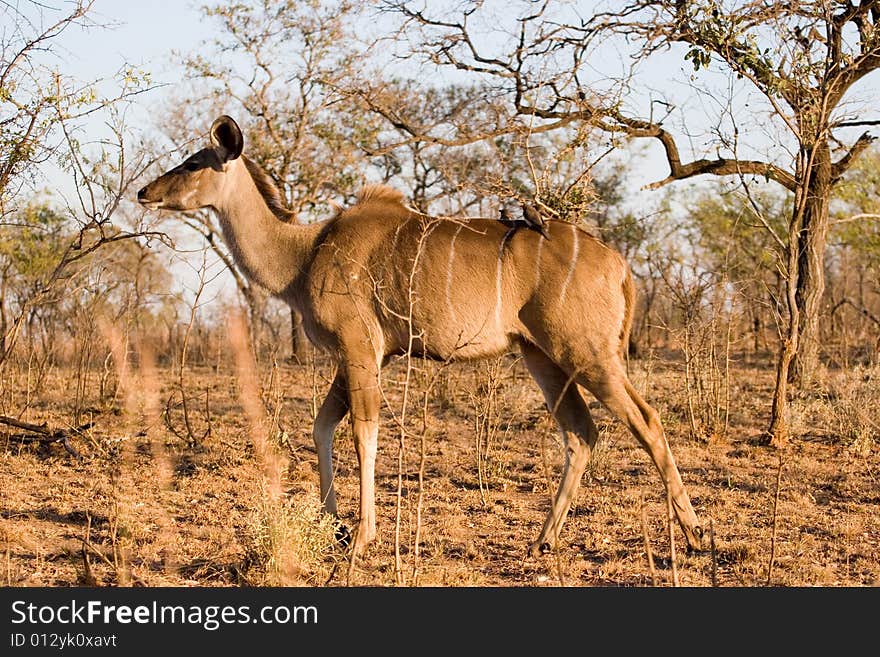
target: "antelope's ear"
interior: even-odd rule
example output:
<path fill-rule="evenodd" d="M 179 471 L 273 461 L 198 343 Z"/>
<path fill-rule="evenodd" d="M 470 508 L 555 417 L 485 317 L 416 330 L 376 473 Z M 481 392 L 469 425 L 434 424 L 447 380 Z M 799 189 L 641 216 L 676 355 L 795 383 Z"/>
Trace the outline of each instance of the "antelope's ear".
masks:
<path fill-rule="evenodd" d="M 230 117 L 226 115 L 222 115 L 214 121 L 210 130 L 210 138 L 213 145 L 224 162 L 238 158 L 241 154 L 243 149 L 243 135 L 237 123 Z"/>

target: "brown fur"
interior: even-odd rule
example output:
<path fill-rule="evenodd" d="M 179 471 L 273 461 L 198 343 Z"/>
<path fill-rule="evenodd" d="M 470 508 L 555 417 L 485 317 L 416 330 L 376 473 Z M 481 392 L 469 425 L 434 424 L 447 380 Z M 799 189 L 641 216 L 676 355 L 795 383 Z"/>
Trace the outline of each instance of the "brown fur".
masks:
<path fill-rule="evenodd" d="M 404 196 L 400 191 L 386 185 L 377 183 L 365 185 L 360 191 L 357 196 L 356 205 L 366 205 L 370 203 L 388 203 L 400 205 L 402 208 L 406 208 Z"/>
<path fill-rule="evenodd" d="M 407 352 L 448 361 L 494 356 L 517 348 L 544 394 L 548 408 L 558 423 L 566 449 L 566 460 L 561 483 L 538 539 L 529 548 L 534 556 L 555 544 L 599 434 L 578 388 L 586 388 L 626 425 L 651 456 L 670 495 L 679 523 L 691 547 L 700 547 L 702 533 L 657 415 L 629 382 L 622 357 L 632 322 L 634 287 L 627 264 L 619 254 L 572 224 L 547 222 L 547 239 L 537 232 L 508 227 L 495 220 L 429 217 L 407 209 L 401 193 L 384 186 L 365 186 L 356 203 L 320 225 L 287 224 L 281 198 L 268 177 L 240 156 L 243 142 L 234 121 L 222 116 L 211 129 L 213 146 L 193 157 L 206 168 L 178 167 L 162 176 L 138 193 L 144 205 L 180 210 L 215 207 L 234 256 L 247 274 L 300 312 L 309 339 L 335 356 L 340 366 L 313 426 L 325 510 L 336 513 L 332 458 L 334 428 L 350 413 L 360 467 L 360 521 L 352 548 L 358 553 L 375 537 L 374 480 L 379 421 L 381 367 L 390 355 Z"/>
<path fill-rule="evenodd" d="M 277 217 L 283 221 L 289 221 L 293 218 L 293 214 L 286 206 L 279 189 L 269 175 L 253 161 L 242 155 L 242 160 L 246 166 L 257 189 L 267 206 L 272 212 Z"/>

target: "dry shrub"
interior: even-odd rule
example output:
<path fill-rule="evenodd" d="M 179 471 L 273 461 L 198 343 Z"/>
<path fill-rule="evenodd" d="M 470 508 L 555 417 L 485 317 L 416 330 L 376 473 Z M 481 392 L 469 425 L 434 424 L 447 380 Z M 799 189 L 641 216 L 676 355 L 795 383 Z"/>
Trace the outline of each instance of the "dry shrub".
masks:
<path fill-rule="evenodd" d="M 724 296 L 713 295 L 700 289 L 699 294 L 706 294 L 708 299 L 698 298 L 696 308 L 687 308 L 684 314 L 686 318 L 685 326 L 679 331 L 674 331 L 680 342 L 685 361 L 686 405 L 691 437 L 698 440 L 707 440 L 727 433 L 729 423 L 730 367 L 730 316 L 723 310 L 727 300 Z"/>
<path fill-rule="evenodd" d="M 613 459 L 613 451 L 611 448 L 611 437 L 608 432 L 620 429 L 609 423 L 596 423 L 599 430 L 599 436 L 591 452 L 590 459 L 587 464 L 585 475 L 590 478 L 600 480 L 607 478 L 616 470 L 617 466 Z"/>
<path fill-rule="evenodd" d="M 486 504 L 485 493 L 491 488 L 500 486 L 509 469 L 507 445 L 515 426 L 522 422 L 525 412 L 521 405 L 522 396 L 519 392 L 515 372 L 519 358 L 501 357 L 481 362 L 473 369 L 474 379 L 472 388 L 467 393 L 473 420 L 475 453 L 478 482 L 482 500 Z"/>
<path fill-rule="evenodd" d="M 313 586 L 322 584 L 328 579 L 335 554 L 334 541 L 336 522 L 330 515 L 323 513 L 318 505 L 289 500 L 274 501 L 268 496 L 263 496 L 251 515 L 244 535 L 245 559 L 244 578 L 248 584 L 258 586 L 289 586 L 296 585 Z"/>
<path fill-rule="evenodd" d="M 864 455 L 871 451 L 880 439 L 880 422 L 876 417 L 875 411 L 880 405 L 880 366 L 857 366 L 851 369 L 834 372 L 826 372 L 821 391 L 817 394 L 808 394 L 793 401 L 791 409 L 791 425 L 793 433 L 806 436 L 818 436 L 842 443 L 856 453 Z"/>
<path fill-rule="evenodd" d="M 870 451 L 880 440 L 880 423 L 876 415 L 876 409 L 880 408 L 880 366 L 867 367 L 857 366 L 851 370 L 838 373 L 831 381 L 829 393 L 829 408 L 831 425 L 835 434 L 857 453 L 864 454 Z"/>

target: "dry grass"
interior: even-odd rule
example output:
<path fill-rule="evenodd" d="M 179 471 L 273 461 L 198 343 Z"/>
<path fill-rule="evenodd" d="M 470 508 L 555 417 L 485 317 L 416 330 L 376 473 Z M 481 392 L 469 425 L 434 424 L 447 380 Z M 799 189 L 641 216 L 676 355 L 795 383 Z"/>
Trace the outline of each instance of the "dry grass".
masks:
<path fill-rule="evenodd" d="M 767 419 L 772 371 L 735 363 L 730 375 L 732 406 L 727 434 L 704 440 L 692 439 L 681 367 L 675 360 L 631 363 L 634 379 L 660 411 L 685 483 L 699 515 L 714 526 L 716 554 L 687 554 L 676 526 L 675 567 L 671 564 L 665 495 L 654 467 L 630 435 L 599 406 L 590 404 L 603 435 L 555 554 L 538 560 L 526 559 L 526 546 L 538 534 L 562 461 L 554 428 L 536 386 L 512 356 L 494 370 L 482 364 L 448 366 L 440 375 L 423 416 L 415 413 L 400 471 L 400 556 L 404 573 L 413 570 L 418 525 L 418 584 L 433 586 L 652 586 L 672 586 L 674 572 L 683 586 L 765 586 L 772 560 L 771 586 L 870 586 L 880 584 L 880 453 L 874 409 L 880 407 L 876 368 L 829 373 L 820 388 L 795 400 L 797 434 L 781 455 L 784 465 L 777 492 L 780 452 L 758 446 L 757 437 Z M 282 365 L 248 373 L 246 358 L 188 372 L 191 395 L 210 390 L 212 431 L 197 445 L 169 433 L 156 406 L 180 384 L 174 368 L 154 368 L 142 354 L 136 365 L 119 370 L 120 393 L 99 400 L 96 383 L 77 402 L 97 424 L 75 447 L 87 457 L 79 463 L 59 446 L 23 446 L 0 435 L 0 536 L 4 583 L 13 586 L 70 586 L 93 581 L 101 585 L 345 585 L 344 555 L 333 545 L 334 524 L 319 514 L 317 464 L 310 434 L 314 384 L 322 395 L 330 367 Z M 351 585 L 395 585 L 394 529 L 398 511 L 398 431 L 385 409 L 377 464 L 377 516 L 379 537 L 351 574 Z M 29 420 L 73 423 L 72 371 L 51 370 L 43 390 L 33 394 Z M 357 464 L 347 423 L 337 431 L 337 492 L 343 521 L 352 528 L 357 510 Z M 389 404 L 399 403 L 403 363 L 392 363 L 384 379 Z M 28 384 L 9 373 L 6 391 Z M 423 464 L 419 432 L 426 433 Z M 265 399 L 281 405 L 266 412 Z M 645 544 L 652 546 L 653 574 Z M 266 420 L 276 413 L 281 426 Z"/>

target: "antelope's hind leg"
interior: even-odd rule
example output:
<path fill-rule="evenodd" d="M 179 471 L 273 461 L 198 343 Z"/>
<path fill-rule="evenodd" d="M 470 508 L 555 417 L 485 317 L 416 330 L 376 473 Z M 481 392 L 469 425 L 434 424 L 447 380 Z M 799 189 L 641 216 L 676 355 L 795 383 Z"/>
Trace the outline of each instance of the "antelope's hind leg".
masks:
<path fill-rule="evenodd" d="M 607 369 L 601 376 L 583 380 L 582 384 L 617 417 L 626 424 L 631 432 L 651 457 L 671 499 L 674 512 L 691 550 L 702 550 L 706 548 L 703 542 L 707 539 L 689 499 L 657 412 L 642 398 L 629 381 L 622 363 Z"/>
<path fill-rule="evenodd" d="M 542 390 L 548 408 L 556 420 L 565 446 L 565 458 L 562 477 L 551 507 L 539 536 L 529 547 L 530 556 L 536 557 L 556 547 L 559 535 L 572 503 L 576 498 L 580 482 L 598 438 L 598 431 L 575 381 L 537 347 L 524 342 L 521 347 L 527 368 Z"/>

